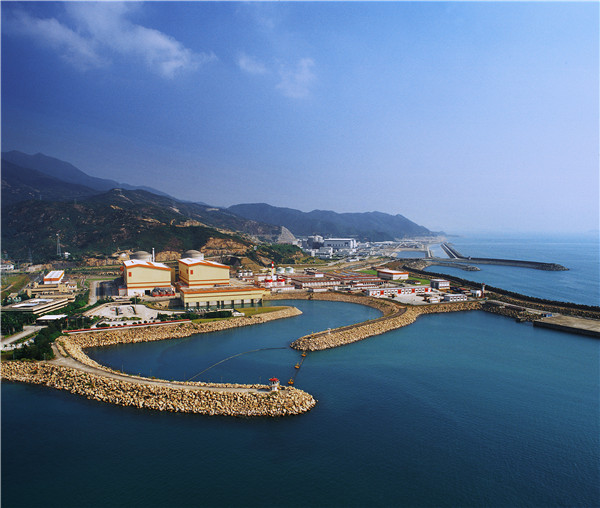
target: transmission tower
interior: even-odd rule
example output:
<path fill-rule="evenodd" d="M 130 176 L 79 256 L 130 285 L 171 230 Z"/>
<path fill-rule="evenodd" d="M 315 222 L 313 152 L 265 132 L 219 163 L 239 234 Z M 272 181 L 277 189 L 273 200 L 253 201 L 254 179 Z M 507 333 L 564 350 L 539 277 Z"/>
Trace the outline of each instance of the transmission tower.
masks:
<path fill-rule="evenodd" d="M 56 234 L 57 240 L 57 256 L 61 256 L 60 239 L 59 233 Z"/>

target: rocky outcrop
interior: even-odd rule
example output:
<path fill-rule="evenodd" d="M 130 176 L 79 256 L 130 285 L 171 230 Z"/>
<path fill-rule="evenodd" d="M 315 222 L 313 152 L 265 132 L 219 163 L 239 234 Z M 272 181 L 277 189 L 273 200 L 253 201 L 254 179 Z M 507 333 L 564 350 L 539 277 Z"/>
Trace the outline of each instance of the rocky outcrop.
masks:
<path fill-rule="evenodd" d="M 211 237 L 207 242 L 200 250 L 207 257 L 230 255 L 243 255 L 248 248 L 248 246 L 240 242 L 234 240 Z"/>

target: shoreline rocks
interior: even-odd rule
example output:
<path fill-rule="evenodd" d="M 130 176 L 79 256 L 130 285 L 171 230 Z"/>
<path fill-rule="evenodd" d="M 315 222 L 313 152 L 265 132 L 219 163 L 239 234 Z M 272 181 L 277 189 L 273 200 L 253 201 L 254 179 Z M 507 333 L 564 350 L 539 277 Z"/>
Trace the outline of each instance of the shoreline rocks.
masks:
<path fill-rule="evenodd" d="M 481 303 L 477 301 L 470 302 L 460 302 L 423 306 L 401 307 L 396 303 L 388 302 L 396 307 L 395 312 L 377 319 L 353 325 L 342 327 L 326 332 L 321 332 L 305 336 L 296 340 L 291 344 L 292 348 L 299 350 L 315 351 L 333 348 L 356 342 L 364 339 L 412 324 L 420 315 L 426 314 L 475 310 L 481 310 Z"/>
<path fill-rule="evenodd" d="M 179 382 L 151 379 L 122 373 L 99 364 L 84 353 L 86 348 L 177 338 L 256 324 L 298 315 L 302 312 L 292 306 L 280 310 L 248 317 L 197 324 L 189 322 L 163 326 L 76 334 L 61 337 L 54 343 L 58 359 L 48 362 L 2 362 L 0 375 L 6 380 L 44 385 L 85 396 L 89 399 L 121 405 L 155 410 L 244 417 L 255 416 L 273 417 L 300 414 L 310 410 L 317 403 L 310 394 L 292 387 L 283 387 L 272 393 L 266 385 Z M 382 317 L 356 324 L 299 338 L 290 345 L 294 349 L 314 351 L 341 346 L 411 324 L 422 314 L 481 309 L 480 302 L 461 302 L 419 307 L 404 307 L 392 301 L 342 293 L 328 292 L 275 296 L 269 299 L 309 299 L 348 302 L 371 306 L 381 311 Z"/>
<path fill-rule="evenodd" d="M 300 414 L 310 410 L 317 403 L 309 393 L 294 388 L 284 387 L 276 392 L 269 391 L 267 386 L 258 385 L 263 391 L 226 391 L 201 389 L 202 384 L 196 384 L 197 387 L 177 387 L 130 381 L 90 373 L 81 370 L 43 362 L 18 362 L 2 362 L 1 373 L 4 380 L 15 381 L 43 385 L 81 395 L 89 399 L 120 405 L 153 410 L 242 417 L 261 416 L 273 417 Z M 220 385 L 224 388 L 230 385 Z"/>
<path fill-rule="evenodd" d="M 172 382 L 124 374 L 97 363 L 84 353 L 85 348 L 186 337 L 191 335 L 268 322 L 274 320 L 300 315 L 301 311 L 293 307 L 287 307 L 273 312 L 248 317 L 197 324 L 189 322 L 163 326 L 121 330 L 109 330 L 87 334 L 83 333 L 60 337 L 55 343 L 55 349 L 60 359 L 48 362 L 31 362 L 19 361 L 1 362 L 1 377 L 6 380 L 44 385 L 82 395 L 90 399 L 121 405 L 164 411 L 187 412 L 211 415 L 238 416 L 266 416 L 273 417 L 300 414 L 310 410 L 317 403 L 309 393 L 292 387 L 282 387 L 276 392 L 271 392 L 267 385 L 218 383 Z M 84 368 L 74 368 L 59 364 L 62 359 L 69 361 L 73 360 Z"/>

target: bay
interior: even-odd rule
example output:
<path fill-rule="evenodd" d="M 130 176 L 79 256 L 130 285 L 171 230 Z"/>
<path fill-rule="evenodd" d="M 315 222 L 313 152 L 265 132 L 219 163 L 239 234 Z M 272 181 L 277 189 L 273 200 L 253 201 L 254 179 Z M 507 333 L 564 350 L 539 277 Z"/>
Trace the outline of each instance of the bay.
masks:
<path fill-rule="evenodd" d="M 599 477 L 598 413 L 599 345 L 597 340 L 541 329 L 482 312 L 424 316 L 411 326 L 340 348 L 309 354 L 297 377 L 297 386 L 313 394 L 319 402 L 311 412 L 293 418 L 241 419 L 153 412 L 104 404 L 43 387 L 2 383 L 2 506 L 141 506 L 145 507 L 226 506 L 597 506 L 600 500 Z M 126 370 L 183 377 L 182 368 L 202 366 L 261 344 L 282 347 L 318 325 L 312 319 L 328 321 L 349 305 L 338 303 L 293 301 L 305 313 L 298 318 L 237 330 L 235 336 L 206 341 L 207 337 L 131 345 L 131 350 L 104 348 L 92 354 L 111 363 L 126 362 Z M 236 357 L 235 380 L 250 382 L 275 370 L 285 380 L 299 354 L 283 348 Z M 351 306 L 346 314 L 353 316 L 361 307 Z M 212 376 L 229 376 L 227 369 Z"/>

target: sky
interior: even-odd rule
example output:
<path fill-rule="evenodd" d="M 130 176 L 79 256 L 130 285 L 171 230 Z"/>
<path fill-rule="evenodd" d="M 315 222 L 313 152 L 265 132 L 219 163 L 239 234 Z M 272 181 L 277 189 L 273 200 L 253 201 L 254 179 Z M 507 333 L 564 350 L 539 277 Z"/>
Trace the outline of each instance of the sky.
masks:
<path fill-rule="evenodd" d="M 220 206 L 261 202 L 308 211 L 318 209 L 351 212 L 378 211 L 402 215 L 430 229 L 452 233 L 477 232 L 586 232 L 599 229 L 599 4 L 595 2 L 145 2 L 2 2 L 1 61 L 2 150 L 42 153 L 69 162 L 90 175 L 157 188 L 177 198 Z"/>

